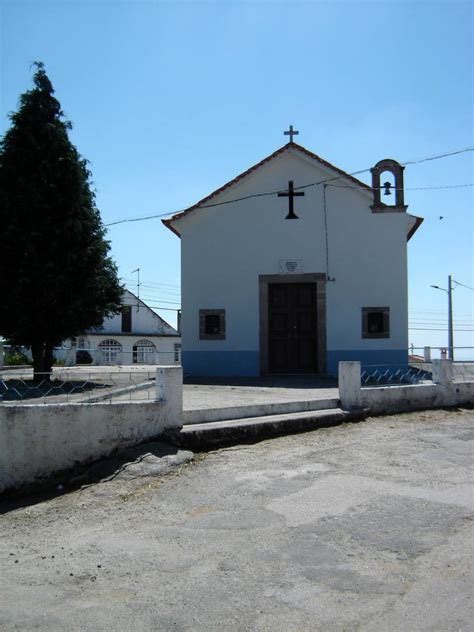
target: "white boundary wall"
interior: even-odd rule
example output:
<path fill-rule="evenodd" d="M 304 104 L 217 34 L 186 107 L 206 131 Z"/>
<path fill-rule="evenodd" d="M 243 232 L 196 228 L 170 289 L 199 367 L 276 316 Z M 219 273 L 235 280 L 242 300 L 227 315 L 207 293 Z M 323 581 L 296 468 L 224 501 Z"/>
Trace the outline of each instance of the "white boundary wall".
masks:
<path fill-rule="evenodd" d="M 176 365 L 157 368 L 157 402 L 143 402 L 80 404 L 12 405 L 0 406 L 0 492 L 26 484 L 59 471 L 103 457 L 116 449 L 139 443 L 162 434 L 165 429 L 179 427 L 182 423 L 182 369 Z"/>
<path fill-rule="evenodd" d="M 362 408 L 374 413 L 391 413 L 428 408 L 474 404 L 474 381 L 456 382 L 452 380 L 452 361 L 447 359 L 433 360 L 433 383 L 402 386 L 372 387 L 361 387 L 361 369 L 360 362 L 339 362 L 339 392 L 341 407 L 348 410 Z"/>

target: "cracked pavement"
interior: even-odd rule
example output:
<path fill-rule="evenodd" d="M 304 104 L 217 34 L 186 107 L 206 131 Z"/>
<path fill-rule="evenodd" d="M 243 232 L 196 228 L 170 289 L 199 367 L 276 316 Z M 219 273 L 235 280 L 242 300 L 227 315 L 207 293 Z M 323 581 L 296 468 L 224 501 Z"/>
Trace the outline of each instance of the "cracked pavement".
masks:
<path fill-rule="evenodd" d="M 163 444 L 140 445 L 111 461 L 94 466 L 83 475 L 87 485 L 75 491 L 0 503 L 0 630 L 206 630 L 251 630 L 262 631 L 333 630 L 402 631 L 413 630 L 472 630 L 473 495 L 472 474 L 474 411 L 438 411 L 388 416 L 217 451 L 196 457 Z"/>

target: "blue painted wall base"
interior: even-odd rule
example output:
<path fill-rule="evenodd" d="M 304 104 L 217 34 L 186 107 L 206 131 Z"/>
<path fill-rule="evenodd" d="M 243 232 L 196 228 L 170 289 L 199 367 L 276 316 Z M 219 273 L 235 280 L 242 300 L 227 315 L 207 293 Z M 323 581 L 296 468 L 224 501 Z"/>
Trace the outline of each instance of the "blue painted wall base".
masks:
<path fill-rule="evenodd" d="M 183 351 L 182 356 L 183 371 L 185 375 L 198 376 L 260 376 L 259 351 Z M 381 365 L 387 368 L 396 368 L 408 365 L 408 350 L 332 350 L 327 352 L 327 375 L 338 376 L 338 362 L 343 361 L 360 361 L 363 367 L 375 365 Z"/>
<path fill-rule="evenodd" d="M 182 356 L 183 371 L 185 375 L 198 376 L 259 376 L 260 372 L 259 363 L 259 351 L 183 351 Z"/>

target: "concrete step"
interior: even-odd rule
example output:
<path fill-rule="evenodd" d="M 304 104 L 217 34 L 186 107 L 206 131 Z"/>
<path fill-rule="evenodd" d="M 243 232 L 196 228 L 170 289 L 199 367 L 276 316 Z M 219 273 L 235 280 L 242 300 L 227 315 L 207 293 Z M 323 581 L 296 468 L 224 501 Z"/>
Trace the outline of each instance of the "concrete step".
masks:
<path fill-rule="evenodd" d="M 340 401 L 336 396 L 331 398 L 317 399 L 313 399 L 301 401 L 292 401 L 256 404 L 205 409 L 187 410 L 183 411 L 183 425 L 199 424 L 218 421 L 231 420 L 282 414 L 314 411 L 325 409 L 335 409 L 339 407 Z"/>
<path fill-rule="evenodd" d="M 181 447 L 185 447 L 194 451 L 205 451 L 210 449 L 243 443 L 252 443 L 271 437 L 308 431 L 352 421 L 358 421 L 365 418 L 365 411 L 347 411 L 337 408 L 330 409 L 254 417 L 186 425 L 179 430 L 171 430 L 166 433 L 167 439 Z"/>

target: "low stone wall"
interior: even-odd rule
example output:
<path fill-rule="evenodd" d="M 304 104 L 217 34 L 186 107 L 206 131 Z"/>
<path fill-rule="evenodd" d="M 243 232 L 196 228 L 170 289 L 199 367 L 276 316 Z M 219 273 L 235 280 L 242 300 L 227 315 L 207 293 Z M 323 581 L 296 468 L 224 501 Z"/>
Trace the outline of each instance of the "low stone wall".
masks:
<path fill-rule="evenodd" d="M 157 368 L 157 401 L 117 403 L 29 405 L 0 405 L 0 492 L 27 484 L 57 472 L 103 457 L 116 449 L 139 443 L 162 434 L 165 430 L 182 425 L 182 367 L 170 366 Z"/>
<path fill-rule="evenodd" d="M 457 382 L 452 380 L 452 360 L 433 360 L 433 383 L 429 384 L 377 387 L 361 387 L 361 368 L 359 362 L 340 362 L 339 367 L 339 395 L 342 408 L 349 410 L 363 408 L 373 413 L 390 413 L 439 407 L 470 405 L 474 404 L 474 382 Z"/>

